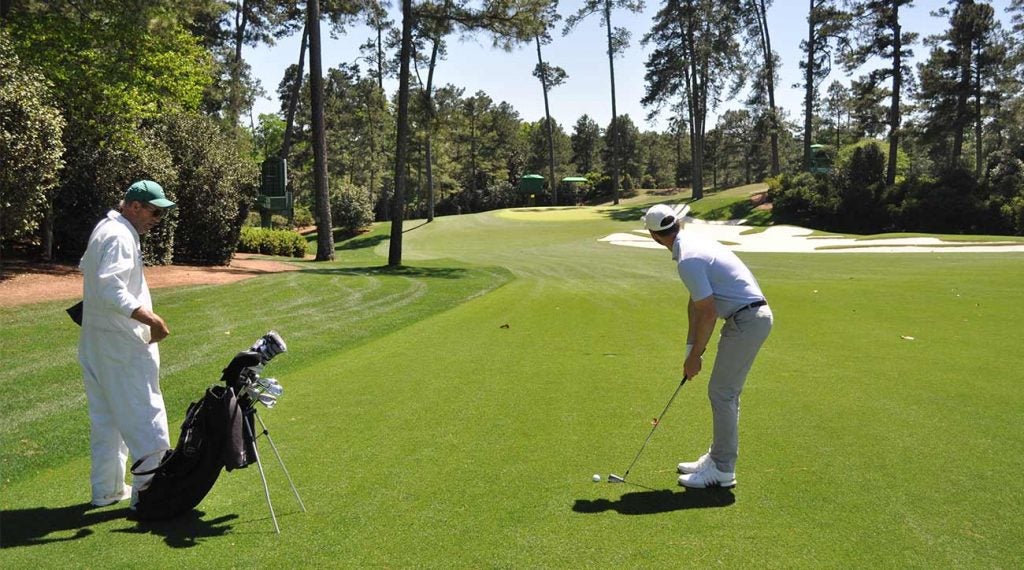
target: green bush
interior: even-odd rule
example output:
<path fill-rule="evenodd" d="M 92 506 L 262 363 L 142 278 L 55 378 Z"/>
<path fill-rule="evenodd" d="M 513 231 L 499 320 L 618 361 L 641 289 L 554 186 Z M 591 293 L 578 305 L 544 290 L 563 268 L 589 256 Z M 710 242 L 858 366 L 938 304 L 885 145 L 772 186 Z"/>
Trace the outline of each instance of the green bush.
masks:
<path fill-rule="evenodd" d="M 256 198 L 257 167 L 235 140 L 222 132 L 213 119 L 192 113 L 178 113 L 164 116 L 155 129 L 158 138 L 166 144 L 172 155 L 179 180 L 173 187 L 178 205 L 177 214 L 179 222 L 174 238 L 174 260 L 208 264 L 228 264 L 235 250 L 247 205 Z"/>
<path fill-rule="evenodd" d="M 364 189 L 343 182 L 331 183 L 330 194 L 331 221 L 333 226 L 346 234 L 354 234 L 371 224 L 373 220 L 373 213 L 372 204 L 367 193 Z"/>
<path fill-rule="evenodd" d="M 308 206 L 302 205 L 296 205 L 294 208 L 293 223 L 296 228 L 302 228 L 315 225 L 315 220 Z"/>
<path fill-rule="evenodd" d="M 162 185 L 169 199 L 177 201 L 176 189 L 177 175 L 169 150 L 151 131 L 142 130 L 129 137 L 115 137 L 103 144 L 89 139 L 90 133 L 75 128 L 65 133 L 67 150 L 64 156 L 66 166 L 62 172 L 62 180 L 54 199 L 54 252 L 57 257 L 77 261 L 85 251 L 88 238 L 94 226 L 109 210 L 117 207 L 130 184 L 141 179 L 153 180 Z M 143 255 L 147 264 L 163 265 L 171 262 L 175 230 L 178 223 L 178 212 L 173 212 L 142 238 Z"/>
<path fill-rule="evenodd" d="M 28 235 L 35 230 L 48 207 L 48 195 L 57 182 L 57 174 L 62 163 L 61 156 L 64 150 L 61 140 L 64 121 L 59 111 L 46 102 L 52 98 L 49 87 L 41 75 L 23 67 L 9 44 L 4 30 L 0 27 L 0 246 L 7 240 Z"/>
<path fill-rule="evenodd" d="M 816 228 L 826 228 L 832 225 L 836 208 L 836 200 L 830 187 L 829 177 L 803 172 L 796 174 L 784 174 L 769 182 L 769 198 L 772 203 L 772 218 L 778 223 L 785 223 Z"/>
<path fill-rule="evenodd" d="M 238 251 L 245 253 L 257 253 L 262 254 L 295 257 L 303 257 L 306 252 L 306 239 L 296 232 L 288 230 L 269 229 L 247 226 L 242 228 L 238 242 Z"/>

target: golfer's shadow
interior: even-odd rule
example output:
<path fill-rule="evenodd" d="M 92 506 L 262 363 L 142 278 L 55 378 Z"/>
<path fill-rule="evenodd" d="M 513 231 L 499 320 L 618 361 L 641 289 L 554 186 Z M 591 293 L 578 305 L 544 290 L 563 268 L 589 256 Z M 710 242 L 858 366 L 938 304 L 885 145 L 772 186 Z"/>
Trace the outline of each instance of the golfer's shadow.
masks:
<path fill-rule="evenodd" d="M 572 508 L 574 512 L 588 514 L 614 511 L 624 515 L 644 515 L 691 509 L 725 507 L 735 503 L 735 496 L 731 489 L 713 488 L 704 489 L 688 489 L 675 493 L 669 490 L 657 490 L 629 493 L 625 494 L 617 501 L 602 499 L 591 500 L 577 499 Z"/>
<path fill-rule="evenodd" d="M 130 526 L 112 532 L 139 533 L 149 533 L 161 536 L 170 547 L 185 547 L 194 546 L 199 538 L 225 535 L 232 528 L 224 523 L 238 515 L 232 515 L 208 521 L 200 520 L 203 513 L 195 511 L 173 520 L 159 523 L 137 523 L 126 518 L 129 512 L 126 508 L 100 509 L 88 503 L 53 508 L 44 507 L 4 510 L 0 513 L 0 548 L 38 546 L 84 539 L 97 533 L 91 527 L 112 521 L 121 520 Z"/>

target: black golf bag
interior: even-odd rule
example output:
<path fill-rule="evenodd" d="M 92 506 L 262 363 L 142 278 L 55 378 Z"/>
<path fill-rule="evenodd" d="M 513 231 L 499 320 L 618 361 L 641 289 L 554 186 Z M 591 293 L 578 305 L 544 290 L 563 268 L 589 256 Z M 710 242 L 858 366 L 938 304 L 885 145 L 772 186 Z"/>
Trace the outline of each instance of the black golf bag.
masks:
<path fill-rule="evenodd" d="M 158 466 L 150 470 L 140 470 L 141 459 L 132 466 L 133 476 L 153 474 L 153 478 L 147 488 L 139 492 L 134 517 L 144 521 L 169 519 L 190 511 L 199 504 L 212 488 L 223 469 L 231 470 L 245 467 L 258 460 L 254 437 L 255 402 L 271 407 L 282 392 L 276 380 L 259 378 L 263 365 L 276 355 L 287 350 L 284 342 L 276 332 L 272 331 L 259 339 L 249 350 L 238 353 L 223 371 L 221 380 L 225 384 L 209 386 L 202 399 L 190 404 L 181 427 L 181 432 L 175 448 L 165 452 Z"/>

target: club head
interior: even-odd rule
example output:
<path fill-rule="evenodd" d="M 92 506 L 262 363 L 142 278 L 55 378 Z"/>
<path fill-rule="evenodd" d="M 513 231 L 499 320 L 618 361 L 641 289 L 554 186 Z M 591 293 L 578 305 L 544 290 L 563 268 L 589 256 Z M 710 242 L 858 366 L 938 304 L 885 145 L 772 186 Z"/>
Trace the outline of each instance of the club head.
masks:
<path fill-rule="evenodd" d="M 623 483 L 626 481 L 621 477 L 617 475 L 613 474 L 609 474 L 607 481 L 609 483 Z"/>

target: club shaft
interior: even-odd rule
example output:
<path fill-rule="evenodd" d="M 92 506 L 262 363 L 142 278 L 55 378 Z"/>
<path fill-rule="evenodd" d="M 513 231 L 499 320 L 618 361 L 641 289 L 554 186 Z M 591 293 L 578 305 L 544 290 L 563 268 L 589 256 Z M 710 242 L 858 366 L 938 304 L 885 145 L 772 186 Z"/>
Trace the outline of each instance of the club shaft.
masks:
<path fill-rule="evenodd" d="M 675 390 L 664 409 L 658 417 L 650 432 L 636 455 L 625 472 L 622 478 L 624 481 L 630 471 L 643 452 L 653 434 L 660 424 L 662 419 L 678 394 L 683 385 L 687 382 L 688 377 L 684 376 L 680 383 Z"/>

